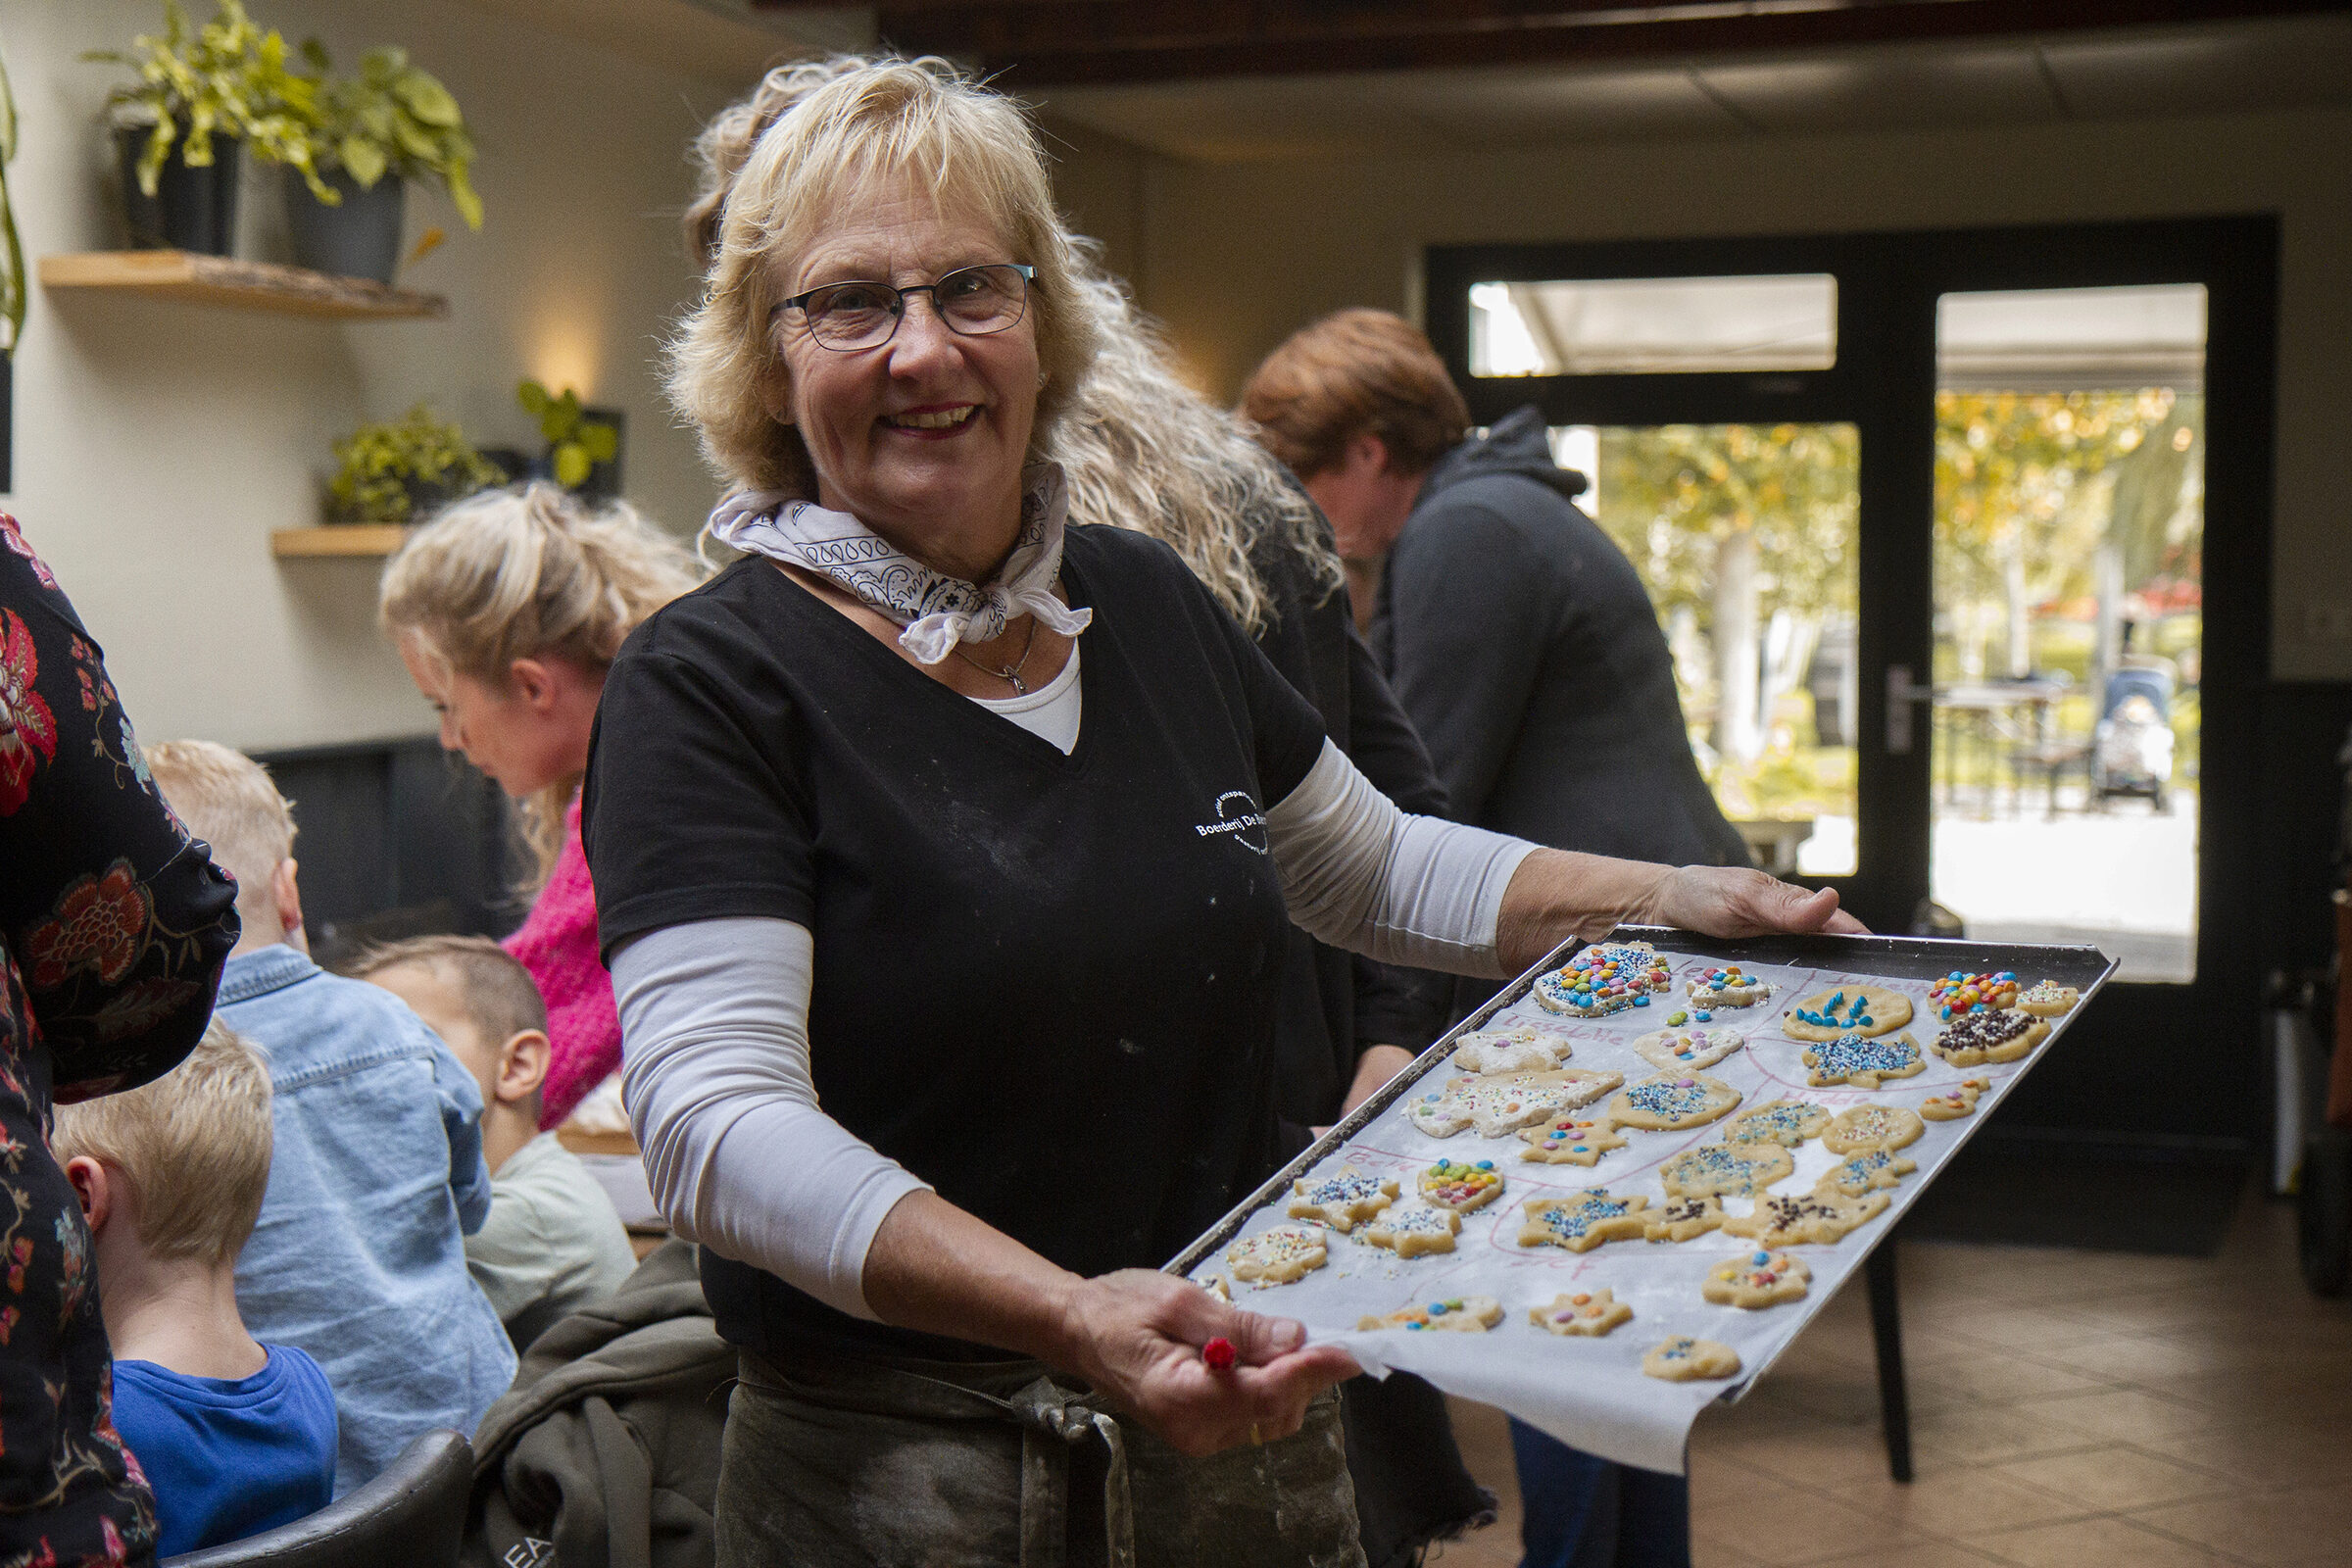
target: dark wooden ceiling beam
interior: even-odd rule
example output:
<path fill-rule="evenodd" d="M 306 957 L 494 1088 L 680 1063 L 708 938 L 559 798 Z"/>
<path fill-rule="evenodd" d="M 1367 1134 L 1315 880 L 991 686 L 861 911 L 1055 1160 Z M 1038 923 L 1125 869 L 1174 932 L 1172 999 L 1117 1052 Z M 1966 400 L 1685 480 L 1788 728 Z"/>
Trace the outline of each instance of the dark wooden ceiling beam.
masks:
<path fill-rule="evenodd" d="M 1630 4 L 1620 0 L 884 0 L 877 13 L 881 38 L 902 51 L 942 53 L 971 63 L 1011 86 L 1183 80 L 1229 76 L 1640 60 L 2206 23 L 2344 11 L 2343 0 L 1715 0 L 1685 4 Z M 782 10 L 797 0 L 758 0 Z"/>

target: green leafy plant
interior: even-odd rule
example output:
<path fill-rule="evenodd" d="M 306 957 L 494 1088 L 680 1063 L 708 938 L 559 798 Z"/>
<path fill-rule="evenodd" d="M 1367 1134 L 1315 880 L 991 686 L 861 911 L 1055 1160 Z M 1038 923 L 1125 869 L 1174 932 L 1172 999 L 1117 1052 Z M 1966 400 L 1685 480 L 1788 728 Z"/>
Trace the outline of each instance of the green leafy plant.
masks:
<path fill-rule="evenodd" d="M 0 65 L 0 319 L 7 321 L 7 342 L 0 352 L 12 356 L 22 336 L 26 313 L 25 273 L 23 250 L 13 211 L 13 202 L 7 180 L 7 165 L 15 159 L 18 145 L 18 124 L 13 93 L 4 67 Z"/>
<path fill-rule="evenodd" d="M 140 190 L 156 196 L 160 173 L 176 141 L 189 168 L 211 165 L 216 133 L 241 138 L 259 159 L 298 168 L 319 201 L 334 205 L 341 198 L 318 177 L 312 155 L 318 81 L 287 69 L 287 45 L 278 30 L 261 28 L 248 15 L 242 0 L 220 0 L 218 15 L 200 28 L 193 27 L 179 0 L 164 0 L 164 33 L 136 35 L 129 51 L 91 51 L 81 58 L 131 67 L 139 80 L 114 89 L 106 102 L 120 123 L 151 127 L 136 170 Z"/>
<path fill-rule="evenodd" d="M 560 485 L 574 490 L 587 481 L 594 464 L 612 462 L 618 453 L 618 430 L 612 425 L 587 418 L 576 392 L 568 389 L 557 397 L 536 380 L 524 379 L 517 388 L 517 402 L 538 420 L 543 434 L 549 442 L 552 474 Z"/>
<path fill-rule="evenodd" d="M 437 78 L 411 63 L 405 48 L 382 45 L 364 54 L 358 75 L 327 78 L 318 97 L 318 111 L 312 136 L 312 158 L 323 169 L 342 171 L 363 189 L 371 188 L 388 172 L 406 179 L 440 182 L 470 228 L 481 228 L 483 207 L 467 176 L 476 152 L 457 101 Z M 325 48 L 314 38 L 303 45 L 305 59 L 323 75 L 332 68 Z"/>
<path fill-rule="evenodd" d="M 348 522 L 407 522 L 421 499 L 447 502 L 507 481 L 509 475 L 479 453 L 455 423 L 440 420 L 426 405 L 418 404 L 399 420 L 364 424 L 333 447 L 341 466 L 329 485 L 334 520 Z"/>

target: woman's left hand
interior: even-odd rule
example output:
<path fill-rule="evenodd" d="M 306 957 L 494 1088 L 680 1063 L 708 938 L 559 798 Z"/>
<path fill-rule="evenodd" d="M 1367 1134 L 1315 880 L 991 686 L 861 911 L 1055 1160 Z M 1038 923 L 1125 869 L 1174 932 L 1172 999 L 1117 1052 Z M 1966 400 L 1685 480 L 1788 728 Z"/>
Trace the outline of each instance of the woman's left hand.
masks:
<path fill-rule="evenodd" d="M 1642 923 L 1661 924 L 1719 938 L 1736 938 L 1780 933 L 1864 934 L 1868 928 L 1840 909 L 1835 889 L 1806 890 L 1751 868 L 1694 865 L 1673 869 L 1657 883 L 1648 906 L 1638 917 Z"/>

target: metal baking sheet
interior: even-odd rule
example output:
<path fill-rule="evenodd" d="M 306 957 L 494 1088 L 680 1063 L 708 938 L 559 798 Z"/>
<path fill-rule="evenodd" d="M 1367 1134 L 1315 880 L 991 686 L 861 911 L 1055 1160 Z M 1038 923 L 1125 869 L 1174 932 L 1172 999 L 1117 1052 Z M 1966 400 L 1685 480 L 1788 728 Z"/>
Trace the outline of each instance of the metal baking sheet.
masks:
<path fill-rule="evenodd" d="M 2032 1067 L 2059 1046 L 2112 975 L 2116 964 L 2098 950 L 1876 936 L 1788 936 L 1724 941 L 1666 928 L 1624 926 L 1607 940 L 1649 942 L 1674 962 L 1674 990 L 1649 1005 L 1592 1020 L 1551 1015 L 1533 1004 L 1531 986 L 1587 944 L 1568 941 L 1502 990 L 1166 1266 L 1201 1281 L 1225 1273 L 1223 1250 L 1240 1235 L 1281 1222 L 1294 1179 L 1349 1165 L 1397 1178 L 1408 1200 L 1418 1172 L 1439 1158 L 1493 1158 L 1508 1182 L 1502 1200 L 1465 1217 L 1454 1252 L 1399 1260 L 1351 1237 L 1329 1236 L 1330 1264 L 1295 1285 L 1234 1292 L 1239 1305 L 1303 1319 L 1316 1340 L 1346 1344 L 1370 1370 L 1410 1369 L 1451 1392 L 1496 1404 L 1576 1446 L 1631 1464 L 1680 1471 L 1690 1423 L 1707 1402 L 1741 1398 Z M 1704 1071 L 1742 1090 L 1742 1109 L 1783 1097 L 1810 1099 L 1836 1109 L 1868 1102 L 1914 1107 L 1966 1077 L 1991 1081 L 1972 1116 L 1928 1124 L 1928 1135 L 1900 1152 L 1919 1166 L 1890 1193 L 1888 1209 L 1837 1244 L 1792 1246 L 1814 1272 L 1806 1298 L 1755 1312 L 1704 1303 L 1696 1285 L 1707 1267 L 1755 1244 L 1717 1231 L 1683 1244 L 1611 1243 L 1583 1253 L 1515 1245 L 1524 1202 L 1597 1187 L 1664 1201 L 1656 1168 L 1677 1152 L 1718 1139 L 1728 1118 L 1680 1132 L 1625 1131 L 1630 1143 L 1590 1168 L 1520 1161 L 1517 1137 L 1433 1139 L 1407 1122 L 1402 1102 L 1469 1031 L 1531 1023 L 1573 1042 L 1568 1066 L 1620 1071 L 1629 1085 L 1655 1071 L 1630 1046 L 1688 1003 L 1681 987 L 1690 972 L 1727 961 L 1760 972 L 1781 986 L 1764 1004 L 1720 1012 L 1712 1023 L 1747 1034 L 1748 1047 Z M 1853 981 L 1891 983 L 1915 1004 L 1908 1032 L 1926 1054 L 1927 1070 L 1873 1091 L 1807 1086 L 1795 1043 L 1779 1030 L 1783 1013 L 1814 990 Z M 1942 1028 L 1926 1004 L 1927 984 L 1950 972 L 2015 971 L 2024 985 L 2046 979 L 2082 992 L 2082 999 L 2021 1061 L 1955 1068 L 1927 1049 Z M 1493 1295 L 1506 1315 L 1489 1334 L 1359 1333 L 1355 1321 L 1425 1298 Z M 1561 1339 L 1531 1326 L 1526 1310 L 1557 1293 L 1604 1285 L 1635 1305 L 1636 1317 L 1604 1339 Z M 1640 1376 L 1640 1355 L 1670 1333 L 1732 1343 L 1743 1364 L 1734 1381 L 1675 1384 Z M 1836 1157 L 1812 1139 L 1774 1195 L 1803 1193 Z M 1747 1200 L 1725 1199 L 1727 1212 L 1745 1212 Z"/>

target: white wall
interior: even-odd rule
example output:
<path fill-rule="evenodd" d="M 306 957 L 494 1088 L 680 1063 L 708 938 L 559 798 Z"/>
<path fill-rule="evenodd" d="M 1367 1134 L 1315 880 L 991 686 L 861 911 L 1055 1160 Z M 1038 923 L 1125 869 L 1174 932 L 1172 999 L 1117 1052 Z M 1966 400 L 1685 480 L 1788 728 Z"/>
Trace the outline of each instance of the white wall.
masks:
<path fill-rule="evenodd" d="M 2267 212 L 2282 215 L 2274 668 L 2279 679 L 2352 679 L 2352 642 L 2311 636 L 2314 608 L 2352 599 L 2352 508 L 2344 450 L 2352 427 L 2352 113 L 2313 111 L 2254 116 L 1529 149 L 1498 156 L 1274 163 L 1221 168 L 1180 164 L 1105 141 L 1074 141 L 1069 157 L 1090 167 L 1063 177 L 1081 222 L 1131 237 L 1145 305 L 1166 321 L 1200 385 L 1230 400 L 1260 357 L 1297 326 L 1334 308 L 1362 304 L 1411 312 L 1419 255 L 1428 243 L 1657 237 L 1976 225 Z"/>
<path fill-rule="evenodd" d="M 409 239 L 437 224 L 451 239 L 402 280 L 450 297 L 446 321 L 339 323 L 86 294 L 33 294 L 15 368 L 15 488 L 7 504 L 67 584 L 146 737 L 200 735 L 254 749 L 421 733 L 430 717 L 371 624 L 376 562 L 277 562 L 269 553 L 270 530 L 314 523 L 334 437 L 425 399 L 485 445 L 539 445 L 512 391 L 526 373 L 627 411 L 626 486 L 630 498 L 678 530 L 696 527 L 713 496 L 689 435 L 673 427 L 658 394 L 656 341 L 690 294 L 674 220 L 692 187 L 682 149 L 702 119 L 742 85 L 653 69 L 512 19 L 438 0 L 255 0 L 263 23 L 323 39 L 346 68 L 371 43 L 402 42 L 460 98 L 481 148 L 476 179 L 489 215 L 481 234 L 468 233 L 438 192 L 410 192 Z M 98 106 L 119 71 L 76 58 L 158 25 L 155 0 L 0 0 L 0 41 L 20 106 L 23 144 L 9 178 L 27 255 L 121 247 Z M 277 171 L 248 171 L 241 256 L 278 260 Z"/>

